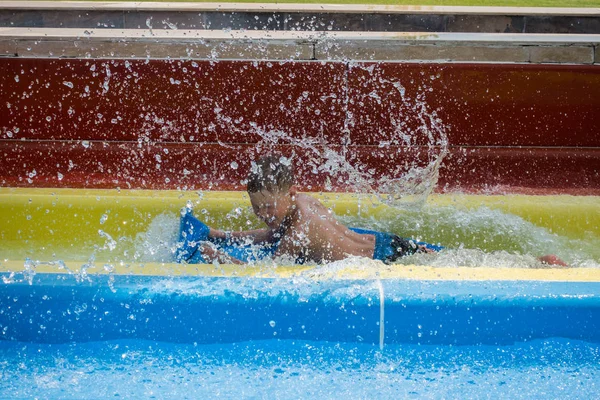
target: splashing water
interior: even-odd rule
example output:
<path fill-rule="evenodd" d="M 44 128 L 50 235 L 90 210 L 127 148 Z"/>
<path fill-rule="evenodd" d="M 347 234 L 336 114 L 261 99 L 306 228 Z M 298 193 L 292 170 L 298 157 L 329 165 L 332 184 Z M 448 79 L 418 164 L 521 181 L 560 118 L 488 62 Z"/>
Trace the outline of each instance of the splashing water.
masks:
<path fill-rule="evenodd" d="M 415 254 L 398 261 L 403 264 L 446 266 L 535 267 L 543 266 L 535 257 L 547 254 L 557 254 L 572 266 L 587 267 L 600 267 L 596 260 L 600 260 L 600 238 L 590 237 L 585 240 L 571 238 L 559 235 L 525 220 L 521 217 L 483 206 L 473 209 L 462 209 L 458 207 L 440 207 L 426 206 L 420 210 L 411 210 L 400 213 L 391 209 L 376 218 L 352 217 L 343 216 L 339 220 L 350 226 L 357 226 L 366 224 L 368 228 L 395 233 L 401 236 L 441 244 L 448 249 L 437 254 Z"/>
<path fill-rule="evenodd" d="M 435 207 L 427 205 L 420 210 L 406 210 L 401 212 L 392 207 L 378 217 L 338 216 L 339 220 L 346 225 L 394 233 L 402 236 L 444 245 L 448 249 L 436 254 L 416 254 L 399 259 L 395 264 L 404 265 L 425 265 L 441 267 L 494 267 L 535 268 L 544 267 L 536 257 L 546 254 L 556 254 L 575 267 L 600 268 L 600 238 L 592 238 L 588 240 L 574 239 L 552 233 L 547 229 L 533 224 L 518 216 L 485 207 L 467 210 L 453 207 Z M 142 262 L 173 262 L 177 239 L 179 215 L 171 213 L 163 213 L 152 220 L 146 232 L 139 234 L 135 242 L 136 252 Z M 354 257 L 319 267 L 318 273 L 330 275 L 345 268 L 359 265 L 367 271 L 375 272 L 384 266 L 380 261 Z M 225 217 L 233 223 L 249 217 L 249 211 L 236 208 Z M 275 265 L 290 265 L 290 260 L 279 259 Z M 274 265 L 264 261 L 265 266 Z"/>
<path fill-rule="evenodd" d="M 147 230 L 138 234 L 135 240 L 135 254 L 138 259 L 143 262 L 175 262 L 175 257 L 174 255 L 177 244 L 179 225 L 179 216 L 172 213 L 165 212 L 155 217 L 151 222 Z"/>
<path fill-rule="evenodd" d="M 218 136 L 223 131 L 246 138 L 257 137 L 255 154 L 281 148 L 286 149 L 286 158 L 309 174 L 323 178 L 326 191 L 342 187 L 360 194 L 375 194 L 380 202 L 391 206 L 389 214 L 366 220 L 362 217 L 342 217 L 342 221 L 350 226 L 371 228 L 444 245 L 452 249 L 435 255 L 417 254 L 399 261 L 403 264 L 419 264 L 447 266 L 540 266 L 534 256 L 556 252 L 572 265 L 597 267 L 600 259 L 598 239 L 578 240 L 557 235 L 515 216 L 483 207 L 476 210 L 463 210 L 426 206 L 426 200 L 436 186 L 441 165 L 448 153 L 446 127 L 426 100 L 430 91 L 425 78 L 417 94 L 410 94 L 402 77 L 392 80 L 379 76 L 375 64 L 344 62 L 345 69 L 364 71 L 371 83 L 378 81 L 368 93 L 350 93 L 350 86 L 346 81 L 340 93 L 326 93 L 317 100 L 311 98 L 309 92 L 305 91 L 283 108 L 292 119 L 298 110 L 312 108 L 316 120 L 326 117 L 326 108 L 339 103 L 344 116 L 339 143 L 332 144 L 325 135 L 307 136 L 271 125 L 258 118 L 242 117 L 221 104 L 219 98 L 202 97 L 198 101 L 217 117 L 211 121 L 207 131 L 217 134 L 218 145 L 231 148 L 231 144 Z M 165 213 L 153 219 L 147 229 L 135 237 L 127 237 L 128 243 L 123 243 L 121 235 L 111 227 L 97 231 L 101 241 L 94 251 L 114 262 L 122 260 L 172 262 L 177 233 L 178 219 L 176 215 Z M 403 166 L 394 165 L 388 172 L 374 170 L 372 159 L 369 163 L 353 152 L 354 146 L 364 145 L 351 135 L 362 115 L 354 115 L 349 104 L 369 101 L 385 105 L 394 131 L 385 133 L 385 140 L 368 144 L 370 151 L 384 163 L 396 164 L 393 158 L 384 158 L 392 147 L 400 147 L 415 154 L 414 160 L 408 159 Z M 179 130 L 190 132 L 190 127 L 158 109 L 150 109 L 142 111 L 144 122 L 138 139 L 139 147 L 152 145 L 151 131 L 160 131 L 165 134 Z M 90 66 L 90 70 L 99 76 L 98 85 L 104 95 L 117 89 L 118 68 L 112 71 L 108 63 Z M 223 160 L 233 173 L 243 171 L 245 160 Z M 185 77 L 176 79 L 167 75 L 164 79 L 183 87 L 191 83 Z M 165 156 L 156 154 L 156 169 L 165 173 Z M 227 218 L 241 221 L 249 213 L 234 211 Z M 99 223 L 104 228 L 112 223 L 113 218 L 104 213 Z M 32 184 L 38 177 L 35 169 L 26 174 L 27 181 Z M 80 144 L 87 150 L 92 150 L 92 142 L 81 139 Z M 80 84 L 64 80 L 64 86 L 74 89 Z M 99 122 L 112 117 L 98 112 L 96 116 Z M 182 167 L 182 175 L 194 177 L 194 172 Z M 246 220 L 245 228 L 252 228 L 255 221 Z M 181 141 L 193 141 L 199 138 L 189 135 Z M 128 178 L 127 172 L 118 171 L 119 178 Z M 134 73 L 135 68 L 127 61 L 128 72 Z M 68 172 L 77 165 L 69 160 Z M 409 117 L 416 125 L 409 127 L 406 122 Z M 165 146 L 160 153 L 168 154 L 169 149 Z M 262 67 L 272 67 L 272 63 L 262 63 Z M 151 30 L 151 17 L 145 22 Z M 126 244 L 135 247 L 130 254 Z M 58 180 L 65 177 L 58 172 Z M 19 132 L 17 126 L 11 132 Z"/>
<path fill-rule="evenodd" d="M 292 159 L 296 158 L 294 153 L 301 149 L 304 154 L 302 162 L 313 174 L 327 177 L 325 188 L 331 190 L 330 181 L 342 183 L 352 192 L 376 194 L 383 203 L 402 209 L 420 209 L 437 184 L 441 164 L 448 152 L 448 141 L 444 126 L 435 113 L 429 110 L 423 96 L 413 99 L 409 98 L 400 82 L 385 80 L 380 81 L 389 84 L 400 94 L 400 109 L 406 109 L 418 116 L 419 127 L 415 132 L 407 133 L 401 122 L 401 114 L 391 120 L 396 128 L 389 139 L 390 143 L 402 143 L 406 149 L 420 151 L 422 146 L 415 144 L 419 138 L 427 140 L 426 151 L 427 163 L 423 166 L 416 160 L 412 162 L 408 170 L 398 176 L 397 172 L 384 173 L 374 181 L 375 172 L 367 167 L 366 163 L 356 157 L 347 150 L 351 141 L 348 128 L 354 124 L 352 113 L 347 110 L 348 98 L 344 99 L 346 106 L 344 127 L 345 145 L 341 147 L 330 145 L 320 138 L 298 137 L 292 133 L 277 129 L 270 129 L 251 120 L 240 125 L 221 108 L 217 105 L 214 109 L 218 122 L 232 132 L 242 136 L 250 134 L 257 135 L 263 140 L 256 145 L 258 149 L 284 145 L 292 148 Z M 378 94 L 374 91 L 366 96 L 378 98 Z M 378 154 L 384 155 L 387 150 L 381 149 Z M 299 98 L 299 107 L 304 99 Z"/>

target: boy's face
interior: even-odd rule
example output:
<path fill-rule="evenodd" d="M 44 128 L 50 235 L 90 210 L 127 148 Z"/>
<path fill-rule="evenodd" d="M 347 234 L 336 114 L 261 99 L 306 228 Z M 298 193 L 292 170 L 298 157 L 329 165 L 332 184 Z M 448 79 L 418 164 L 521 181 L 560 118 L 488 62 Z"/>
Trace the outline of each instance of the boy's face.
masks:
<path fill-rule="evenodd" d="M 273 193 L 264 189 L 263 191 L 253 193 L 249 193 L 250 200 L 254 211 L 258 218 L 265 222 L 269 228 L 276 229 L 280 226 L 284 219 L 292 202 L 292 200 L 289 192 L 279 193 Z"/>

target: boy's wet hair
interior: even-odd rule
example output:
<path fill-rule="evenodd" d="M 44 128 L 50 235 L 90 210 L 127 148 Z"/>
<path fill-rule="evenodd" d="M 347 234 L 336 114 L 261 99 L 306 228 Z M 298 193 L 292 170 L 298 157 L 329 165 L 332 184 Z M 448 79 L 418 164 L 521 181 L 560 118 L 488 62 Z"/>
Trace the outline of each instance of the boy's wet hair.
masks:
<path fill-rule="evenodd" d="M 252 162 L 247 184 L 247 191 L 250 193 L 256 193 L 265 190 L 274 193 L 280 193 L 289 191 L 293 183 L 294 178 L 293 173 L 293 169 L 291 159 L 280 155 L 273 154 L 259 158 L 256 162 Z"/>

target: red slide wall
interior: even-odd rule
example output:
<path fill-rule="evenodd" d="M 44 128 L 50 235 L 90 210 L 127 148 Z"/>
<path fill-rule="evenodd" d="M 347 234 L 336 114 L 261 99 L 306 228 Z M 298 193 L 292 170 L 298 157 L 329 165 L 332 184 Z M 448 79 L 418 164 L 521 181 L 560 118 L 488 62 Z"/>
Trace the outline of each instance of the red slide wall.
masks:
<path fill-rule="evenodd" d="M 352 167 L 370 181 L 370 189 L 433 161 L 445 146 L 449 151 L 441 166 L 437 191 L 600 194 L 600 68 L 596 66 L 550 65 L 293 62 L 53 59 L 0 58 L 0 156 L 0 186 L 171 189 L 242 189 L 251 158 L 273 150 L 294 156 L 299 184 L 303 190 L 365 190 L 345 172 L 330 171 Z"/>

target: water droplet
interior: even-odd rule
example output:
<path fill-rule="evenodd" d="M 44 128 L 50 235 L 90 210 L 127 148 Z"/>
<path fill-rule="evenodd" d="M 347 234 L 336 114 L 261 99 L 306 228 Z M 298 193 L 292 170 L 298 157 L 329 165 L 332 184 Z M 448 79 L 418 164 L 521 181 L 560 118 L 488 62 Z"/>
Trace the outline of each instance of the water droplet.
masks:
<path fill-rule="evenodd" d="M 162 23 L 166 25 L 171 29 L 173 30 L 177 30 L 178 28 L 176 24 L 172 23 L 167 20 L 163 20 Z"/>
<path fill-rule="evenodd" d="M 14 78 L 16 82 L 19 82 L 19 77 L 17 74 Z"/>
<path fill-rule="evenodd" d="M 85 140 L 81 141 L 82 146 L 85 148 L 89 148 L 91 145 L 89 141 Z"/>
<path fill-rule="evenodd" d="M 103 214 L 100 219 L 100 224 L 104 224 L 107 220 L 108 219 L 108 215 L 104 214 Z"/>
<path fill-rule="evenodd" d="M 49 123 L 52 119 L 50 116 L 47 116 L 46 119 Z"/>
<path fill-rule="evenodd" d="M 64 85 L 72 89 L 74 86 L 72 82 L 67 81 L 63 81 L 63 85 Z"/>
<path fill-rule="evenodd" d="M 11 131 L 7 131 L 6 134 L 7 137 L 12 138 L 13 136 L 13 132 Z"/>
<path fill-rule="evenodd" d="M 273 328 L 276 326 L 276 322 L 273 320 L 272 319 L 269 323 L 269 325 Z"/>
<path fill-rule="evenodd" d="M 291 164 L 291 159 L 284 156 L 281 156 L 279 160 L 281 164 L 282 164 L 286 166 L 290 166 Z"/>
<path fill-rule="evenodd" d="M 113 251 L 116 247 L 117 246 L 117 242 L 107 233 L 102 230 L 98 230 L 98 234 L 102 237 L 105 238 L 105 244 L 103 248 L 104 249 L 108 249 L 109 251 Z"/>
<path fill-rule="evenodd" d="M 238 163 L 234 161 L 230 163 L 230 165 L 232 169 L 236 170 L 238 167 Z"/>
<path fill-rule="evenodd" d="M 57 173 L 58 179 L 60 182 L 64 177 L 62 173 L 59 172 Z"/>

